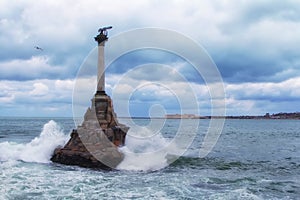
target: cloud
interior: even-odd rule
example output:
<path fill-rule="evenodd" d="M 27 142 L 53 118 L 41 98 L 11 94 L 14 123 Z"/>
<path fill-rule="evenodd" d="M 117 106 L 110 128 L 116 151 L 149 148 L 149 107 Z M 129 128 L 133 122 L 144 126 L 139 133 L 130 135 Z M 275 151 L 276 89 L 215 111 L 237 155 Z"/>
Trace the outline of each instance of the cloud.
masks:
<path fill-rule="evenodd" d="M 63 1 L 57 2 L 47 1 L 39 2 L 32 0 L 22 2 L 5 0 L 0 2 L 0 78 L 0 105 L 3 115 L 19 110 L 20 115 L 26 113 L 26 108 L 33 112 L 60 114 L 71 113 L 72 90 L 79 67 L 84 62 L 88 66 L 79 78 L 76 88 L 83 94 L 80 105 L 85 105 L 85 98 L 94 92 L 95 86 L 92 76 L 96 75 L 96 53 L 92 59 L 84 61 L 90 51 L 97 45 L 93 38 L 96 34 L 99 27 L 105 25 L 112 25 L 113 29 L 109 33 L 109 37 L 116 35 L 133 28 L 154 27 L 159 27 L 177 31 L 186 35 L 205 47 L 215 62 L 222 75 L 226 86 L 228 111 L 233 114 L 250 112 L 259 113 L 266 110 L 293 109 L 298 108 L 299 93 L 297 89 L 300 75 L 300 37 L 300 2 L 289 0 L 284 2 L 276 1 L 202 1 L 192 0 L 188 2 L 180 1 L 173 1 L 167 2 L 142 0 L 134 2 L 132 6 L 128 6 L 128 2 L 119 0 L 105 1 L 88 0 L 84 2 L 76 1 Z M 119 97 L 126 97 L 121 95 L 133 89 L 132 98 L 135 102 L 150 102 L 147 108 L 156 103 L 162 102 L 175 113 L 178 106 L 175 100 L 166 101 L 171 93 L 167 90 L 154 85 L 134 90 L 137 86 L 151 82 L 162 82 L 183 97 L 187 87 L 180 76 L 190 83 L 202 110 L 208 113 L 210 108 L 209 93 L 200 75 L 181 58 L 166 52 L 156 52 L 149 50 L 124 55 L 111 65 L 107 72 L 110 74 L 107 79 L 107 92 L 112 94 L 119 79 L 137 66 L 152 63 L 158 63 L 172 68 L 165 68 L 153 67 L 136 69 L 125 78 L 118 92 Z M 180 41 L 172 41 L 174 46 L 181 47 Z M 136 106 L 134 113 L 138 113 L 143 104 Z M 41 46 L 45 51 L 37 51 L 33 46 Z M 190 49 L 185 49 L 187 53 L 193 55 Z M 86 91 L 84 87 L 91 87 L 91 91 Z M 148 110 L 143 108 L 142 114 Z"/>
<path fill-rule="evenodd" d="M 0 79 L 5 80 L 26 80 L 41 79 L 45 78 L 49 79 L 60 78 L 64 78 L 68 75 L 64 75 L 69 71 L 67 69 L 61 66 L 51 66 L 49 63 L 49 58 L 45 56 L 34 56 L 27 60 L 16 59 L 0 63 Z"/>
<path fill-rule="evenodd" d="M 56 80 L 55 83 L 55 88 L 59 89 L 57 90 L 65 91 L 69 91 L 73 90 L 74 85 L 74 81 L 69 79 L 65 80 Z"/>
<path fill-rule="evenodd" d="M 122 113 L 122 116 L 127 116 L 124 110 L 128 108 L 127 104 L 129 101 L 130 108 L 141 115 L 146 115 L 152 105 L 160 105 L 165 108 L 168 113 L 180 113 L 184 109 L 192 113 L 198 114 L 197 108 L 196 111 L 192 105 L 195 98 L 199 106 L 200 115 L 211 115 L 212 101 L 216 101 L 216 109 L 219 109 L 218 105 L 221 105 L 217 94 L 213 100 L 206 85 L 197 83 L 180 81 L 164 80 L 151 82 L 150 79 L 145 80 L 137 79 L 133 79 L 129 76 L 125 79 L 120 75 L 113 75 L 113 81 L 108 76 L 107 81 L 114 85 L 110 89 L 113 98 L 116 103 L 115 108 Z M 237 115 L 241 114 L 245 115 L 254 114 L 260 115 L 268 112 L 280 112 L 283 110 L 293 112 L 299 108 L 298 103 L 300 99 L 300 93 L 298 89 L 300 86 L 300 77 L 276 83 L 272 82 L 248 83 L 225 83 L 225 91 L 226 95 L 225 99 L 227 115 Z M 211 85 L 215 93 L 218 88 Z M 139 111 L 137 110 L 142 107 L 144 108 Z"/>
<path fill-rule="evenodd" d="M 49 89 L 48 86 L 42 83 L 35 83 L 33 84 L 34 88 L 33 90 L 29 92 L 30 95 L 37 96 L 43 96 L 47 94 L 48 94 Z"/>
<path fill-rule="evenodd" d="M 133 79 L 129 76 L 126 80 L 120 75 L 113 74 L 107 77 L 107 82 L 111 84 L 107 86 L 109 95 L 113 97 L 115 109 L 119 116 L 128 116 L 128 112 L 134 116 L 148 116 L 152 106 L 159 105 L 165 109 L 167 113 L 177 113 L 184 112 L 205 115 L 211 115 L 211 98 L 207 86 L 203 84 L 185 82 L 181 81 L 162 80 L 161 82 L 147 80 Z M 65 116 L 72 116 L 72 109 L 71 105 L 73 88 L 75 80 L 47 80 L 25 81 L 0 81 L 0 98 L 2 114 L 17 114 L 23 116 L 32 113 L 38 113 L 44 116 L 52 114 L 57 114 Z M 267 112 L 293 111 L 297 110 L 300 97 L 300 93 L 298 89 L 300 86 L 300 78 L 293 78 L 291 79 L 277 83 L 270 82 L 258 83 L 229 83 L 225 84 L 227 115 L 252 114 L 263 114 Z M 76 89 L 79 104 L 74 104 L 84 112 L 89 105 L 95 89 L 95 77 L 76 80 L 79 87 Z M 199 112 L 193 107 L 193 101 L 196 101 L 199 107 Z M 27 108 L 31 112 L 26 112 Z M 122 81 L 127 82 L 124 85 Z"/>
<path fill-rule="evenodd" d="M 268 82 L 270 83 L 247 83 L 231 85 L 227 85 L 226 89 L 227 93 L 231 94 L 231 96 L 238 100 L 248 99 L 249 100 L 263 100 L 276 101 L 287 100 L 285 101 L 294 100 L 300 100 L 300 93 L 298 89 L 300 86 L 300 78 L 293 78 L 282 82 L 276 83 Z"/>
<path fill-rule="evenodd" d="M 299 48 L 296 44 L 300 42 L 299 37 L 300 30 L 299 26 L 300 20 L 300 13 L 299 15 L 300 6 L 299 2 L 291 1 L 282 2 L 260 1 L 252 1 L 250 2 L 241 2 L 234 4 L 227 4 L 221 7 L 222 12 L 226 12 L 226 16 L 225 20 L 218 24 L 218 30 L 223 34 L 224 41 L 210 44 L 211 53 L 224 78 L 228 82 L 263 82 L 267 81 L 278 82 L 285 80 L 287 77 L 276 76 L 288 70 L 296 72 L 288 78 L 299 76 Z"/>
<path fill-rule="evenodd" d="M 296 71 L 299 66 L 299 38 L 300 3 L 293 1 L 278 2 L 268 1 L 256 1 L 246 2 L 234 1 L 230 2 L 226 1 L 189 1 L 189 3 L 177 1 L 162 3 L 158 1 L 135 1 L 135 6 L 128 7 L 127 3 L 119 0 L 103 3 L 93 0 L 84 2 L 55 2 L 47 1 L 43 2 L 29 1 L 20 3 L 4 1 L 1 11 L 0 26 L 1 33 L 0 40 L 1 47 L 6 50 L 0 52 L 0 62 L 16 60 L 28 60 L 40 53 L 48 58 L 48 65 L 53 66 L 62 66 L 67 69 L 67 73 L 62 72 L 60 77 L 67 76 L 66 78 L 74 77 L 77 69 L 88 53 L 96 44 L 93 39 L 99 26 L 109 23 L 115 27 L 110 31 L 111 35 L 133 28 L 153 26 L 175 30 L 186 34 L 204 45 L 209 51 L 227 82 L 247 82 L 264 81 L 269 77 L 273 81 L 282 81 L 283 77 L 274 76 L 288 69 Z M 36 52 L 33 48 L 36 44 L 44 48 L 44 52 Z M 125 66 L 119 66 L 120 73 Z M 151 9 L 152 15 L 146 14 Z"/>
<path fill-rule="evenodd" d="M 252 83 L 232 84 L 226 84 L 225 88 L 226 92 L 227 113 L 235 115 L 242 114 L 247 115 L 248 113 L 257 114 L 262 114 L 268 112 L 292 112 L 299 111 L 299 106 L 300 94 L 299 90 L 300 82 L 300 78 L 299 77 L 293 78 L 280 82 L 276 83 L 272 82 Z"/>
<path fill-rule="evenodd" d="M 71 87 L 72 83 L 74 84 L 74 80 L 53 80 L 39 79 L 41 80 L 29 81 L 0 81 L 0 100 L 1 115 L 4 116 L 68 116 L 72 116 L 72 112 L 71 108 L 73 87 Z M 64 108 L 61 111 L 60 108 Z M 65 85 L 64 87 L 61 85 Z"/>

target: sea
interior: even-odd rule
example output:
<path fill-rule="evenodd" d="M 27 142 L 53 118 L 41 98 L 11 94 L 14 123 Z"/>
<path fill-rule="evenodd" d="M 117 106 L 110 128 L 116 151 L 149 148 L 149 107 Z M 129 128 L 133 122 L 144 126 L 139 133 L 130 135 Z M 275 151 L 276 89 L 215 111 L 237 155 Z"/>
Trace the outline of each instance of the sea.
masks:
<path fill-rule="evenodd" d="M 50 162 L 53 151 L 57 146 L 65 144 L 70 137 L 70 131 L 76 127 L 72 118 L 28 118 L 0 117 L 0 199 L 18 199 L 22 200 L 29 199 L 151 199 L 181 199 L 185 200 L 202 199 L 300 199 L 300 120 L 231 119 L 225 120 L 221 134 L 211 151 L 205 156 L 198 156 L 201 146 L 210 125 L 210 119 L 119 119 L 122 123 L 131 125 L 128 135 L 125 146 L 120 149 L 125 155 L 124 161 L 114 170 L 107 171 L 83 168 L 76 166 L 68 166 Z M 179 133 L 178 130 L 193 135 L 183 154 L 176 157 L 170 161 L 167 157 L 173 155 L 162 155 L 156 150 L 168 146 Z M 196 124 L 198 128 L 189 130 L 189 126 L 179 129 L 182 120 L 189 120 L 187 124 Z M 158 124 L 154 126 L 149 125 Z"/>

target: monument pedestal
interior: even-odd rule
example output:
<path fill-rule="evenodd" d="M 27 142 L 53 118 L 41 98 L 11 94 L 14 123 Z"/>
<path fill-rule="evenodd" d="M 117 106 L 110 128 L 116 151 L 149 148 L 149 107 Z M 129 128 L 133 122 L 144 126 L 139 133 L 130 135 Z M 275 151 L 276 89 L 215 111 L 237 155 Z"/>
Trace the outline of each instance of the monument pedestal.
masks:
<path fill-rule="evenodd" d="M 68 142 L 64 147 L 60 147 L 55 150 L 53 155 L 50 161 L 68 165 L 76 165 L 84 167 L 106 169 L 113 169 L 123 160 L 124 156 L 117 148 L 124 145 L 127 132 L 129 127 L 119 123 L 115 114 L 111 98 L 103 92 L 97 92 L 92 100 L 92 106 L 86 111 L 82 125 L 77 127 L 77 129 L 72 131 L 70 140 Z"/>
<path fill-rule="evenodd" d="M 113 105 L 111 98 L 103 91 L 97 91 L 97 92 L 92 100 L 92 109 L 94 108 L 96 112 L 97 119 L 101 128 L 110 141 L 114 143 L 117 146 L 122 146 L 125 144 L 125 140 L 126 134 L 129 128 L 129 127 L 119 123 L 117 119 L 116 113 L 114 112 Z"/>

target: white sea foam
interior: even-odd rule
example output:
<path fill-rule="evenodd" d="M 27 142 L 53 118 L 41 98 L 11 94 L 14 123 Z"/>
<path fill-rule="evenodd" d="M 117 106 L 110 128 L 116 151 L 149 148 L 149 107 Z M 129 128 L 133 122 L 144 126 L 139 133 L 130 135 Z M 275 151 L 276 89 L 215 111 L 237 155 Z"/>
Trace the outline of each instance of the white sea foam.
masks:
<path fill-rule="evenodd" d="M 124 159 L 117 167 L 117 169 L 124 170 L 150 171 L 157 170 L 165 167 L 168 165 L 168 161 L 167 157 L 171 149 L 177 148 L 172 146 L 169 139 L 163 137 L 161 133 L 157 133 L 153 135 L 153 132 L 149 129 L 145 127 L 140 127 L 131 127 L 128 134 L 126 138 L 126 143 L 124 147 L 120 148 L 121 152 L 125 155 Z"/>
<path fill-rule="evenodd" d="M 48 163 L 50 162 L 50 158 L 54 150 L 57 146 L 65 144 L 69 137 L 64 134 L 61 128 L 55 121 L 52 120 L 45 124 L 41 133 L 38 137 L 34 138 L 31 142 L 25 144 L 21 144 L 13 142 L 4 142 L 0 143 L 0 160 L 2 161 L 17 160 L 21 160 L 27 162 Z"/>

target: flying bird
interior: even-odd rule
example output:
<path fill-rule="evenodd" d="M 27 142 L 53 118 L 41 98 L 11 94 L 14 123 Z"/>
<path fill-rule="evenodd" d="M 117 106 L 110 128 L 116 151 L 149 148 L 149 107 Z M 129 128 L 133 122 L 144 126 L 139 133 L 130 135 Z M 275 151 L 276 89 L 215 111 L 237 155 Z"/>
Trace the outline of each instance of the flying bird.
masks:
<path fill-rule="evenodd" d="M 43 49 L 37 46 L 33 47 L 38 50 L 43 51 Z"/>

